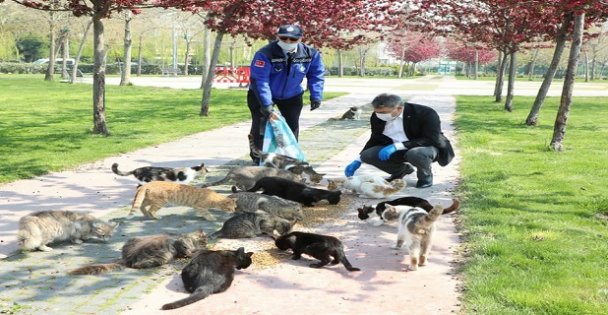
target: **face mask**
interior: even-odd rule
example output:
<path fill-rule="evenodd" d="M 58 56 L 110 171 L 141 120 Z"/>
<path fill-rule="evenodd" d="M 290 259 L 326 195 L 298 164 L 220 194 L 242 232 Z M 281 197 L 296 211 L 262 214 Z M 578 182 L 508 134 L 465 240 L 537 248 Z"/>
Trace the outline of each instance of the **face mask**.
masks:
<path fill-rule="evenodd" d="M 280 40 L 279 39 L 278 44 L 284 51 L 288 52 L 293 50 L 296 49 L 296 48 L 298 44 L 297 42 L 293 43 L 287 43 Z"/>
<path fill-rule="evenodd" d="M 380 119 L 387 122 L 391 121 L 397 118 L 395 117 L 394 116 L 393 118 L 392 113 L 376 113 L 376 116 Z"/>

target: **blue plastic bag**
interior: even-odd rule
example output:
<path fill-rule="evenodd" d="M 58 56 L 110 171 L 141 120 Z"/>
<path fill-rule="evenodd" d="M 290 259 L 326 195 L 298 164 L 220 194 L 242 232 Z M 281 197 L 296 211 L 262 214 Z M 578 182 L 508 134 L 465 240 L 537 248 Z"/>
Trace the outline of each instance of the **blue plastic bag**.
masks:
<path fill-rule="evenodd" d="M 300 161 L 305 161 L 305 156 L 298 143 L 293 133 L 283 117 L 277 112 L 274 113 L 278 116 L 278 119 L 272 120 L 268 120 L 265 128 L 263 144 L 263 152 L 268 153 L 272 153 L 284 155 L 294 158 Z"/>

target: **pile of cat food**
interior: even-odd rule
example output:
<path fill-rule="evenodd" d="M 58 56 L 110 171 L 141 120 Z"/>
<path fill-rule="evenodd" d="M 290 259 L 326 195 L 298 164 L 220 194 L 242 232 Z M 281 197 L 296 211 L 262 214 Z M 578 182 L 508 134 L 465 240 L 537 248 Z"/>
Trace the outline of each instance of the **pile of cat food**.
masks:
<path fill-rule="evenodd" d="M 356 197 L 352 195 L 342 194 L 340 197 L 340 201 L 338 204 L 334 205 L 326 203 L 321 203 L 317 204 L 313 207 L 303 207 L 304 216 L 304 220 L 298 223 L 299 226 L 310 228 L 326 222 L 329 219 L 338 218 L 345 212 L 356 209 L 355 205 Z"/>

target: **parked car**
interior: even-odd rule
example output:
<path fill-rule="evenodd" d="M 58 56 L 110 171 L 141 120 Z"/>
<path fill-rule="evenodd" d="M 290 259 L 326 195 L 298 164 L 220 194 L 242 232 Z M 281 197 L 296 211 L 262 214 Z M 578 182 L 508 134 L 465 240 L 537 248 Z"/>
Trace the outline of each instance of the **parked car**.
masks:
<path fill-rule="evenodd" d="M 33 64 L 42 65 L 48 64 L 49 63 L 49 59 L 47 58 L 42 58 L 44 59 L 39 59 L 33 62 Z M 75 63 L 75 59 L 71 58 L 67 58 L 69 59 L 66 59 L 66 64 L 69 66 L 73 66 Z M 63 58 L 56 58 L 55 63 L 57 65 L 62 65 L 63 63 Z"/>

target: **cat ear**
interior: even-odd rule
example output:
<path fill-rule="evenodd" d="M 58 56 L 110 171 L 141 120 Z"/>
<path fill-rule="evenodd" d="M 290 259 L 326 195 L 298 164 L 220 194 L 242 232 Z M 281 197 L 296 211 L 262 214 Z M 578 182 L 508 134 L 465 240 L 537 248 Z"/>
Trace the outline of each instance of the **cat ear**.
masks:
<path fill-rule="evenodd" d="M 237 254 L 242 255 L 245 253 L 244 248 L 245 247 L 241 247 L 237 250 Z"/>
<path fill-rule="evenodd" d="M 247 252 L 245 255 L 249 258 L 251 258 L 253 256 L 254 252 Z"/>

